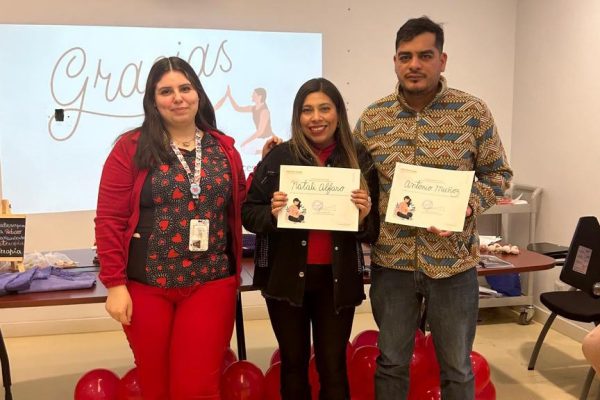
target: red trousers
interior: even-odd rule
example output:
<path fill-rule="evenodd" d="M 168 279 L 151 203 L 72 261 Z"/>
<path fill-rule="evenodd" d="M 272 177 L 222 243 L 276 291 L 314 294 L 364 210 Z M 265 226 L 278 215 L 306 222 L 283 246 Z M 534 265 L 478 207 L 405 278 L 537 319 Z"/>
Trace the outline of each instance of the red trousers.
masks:
<path fill-rule="evenodd" d="M 160 288 L 133 282 L 127 284 L 133 306 L 131 325 L 123 327 L 134 355 L 137 366 L 140 386 L 144 400 L 173 400 L 220 399 L 219 386 L 224 355 L 231 338 L 235 319 L 236 284 L 235 277 L 230 277 L 187 288 Z"/>

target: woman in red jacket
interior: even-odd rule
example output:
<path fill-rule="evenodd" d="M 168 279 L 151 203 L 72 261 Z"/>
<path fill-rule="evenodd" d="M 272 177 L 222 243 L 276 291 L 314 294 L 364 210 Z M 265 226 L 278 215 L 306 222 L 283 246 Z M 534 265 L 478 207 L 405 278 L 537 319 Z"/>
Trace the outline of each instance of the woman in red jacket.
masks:
<path fill-rule="evenodd" d="M 149 71 L 143 103 L 145 116 L 142 126 L 124 134 L 118 139 L 104 166 L 100 183 L 95 230 L 100 268 L 100 279 L 108 289 L 106 308 L 109 314 L 122 324 L 136 361 L 144 400 L 218 399 L 222 360 L 233 330 L 236 293 L 241 253 L 241 204 L 245 197 L 245 180 L 240 156 L 233 146 L 233 139 L 217 130 L 213 108 L 193 68 L 177 56 L 158 60 Z"/>

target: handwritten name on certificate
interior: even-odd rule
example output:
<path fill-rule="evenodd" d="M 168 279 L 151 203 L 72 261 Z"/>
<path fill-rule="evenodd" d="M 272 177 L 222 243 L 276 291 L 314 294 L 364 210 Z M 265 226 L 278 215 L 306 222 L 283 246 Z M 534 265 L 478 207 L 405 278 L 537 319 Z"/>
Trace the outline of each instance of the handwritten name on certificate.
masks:
<path fill-rule="evenodd" d="M 385 220 L 387 222 L 425 228 L 432 226 L 442 230 L 459 232 L 463 230 L 467 207 L 474 177 L 474 171 L 456 171 L 396 163 Z"/>
<path fill-rule="evenodd" d="M 288 204 L 279 213 L 277 223 L 278 228 L 309 229 L 343 231 L 358 231 L 358 210 L 351 200 L 351 192 L 360 187 L 360 170 L 345 168 L 301 166 L 293 166 L 281 165 L 280 170 L 280 186 L 279 190 L 286 193 L 288 198 Z"/>

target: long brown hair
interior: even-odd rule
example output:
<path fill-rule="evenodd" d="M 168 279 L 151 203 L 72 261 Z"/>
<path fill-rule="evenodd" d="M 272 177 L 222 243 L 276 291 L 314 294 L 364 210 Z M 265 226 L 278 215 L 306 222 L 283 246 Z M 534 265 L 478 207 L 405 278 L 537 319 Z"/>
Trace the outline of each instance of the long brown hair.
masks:
<path fill-rule="evenodd" d="M 348 120 L 347 112 L 342 95 L 334 84 L 325 78 L 314 78 L 304 83 L 299 89 L 294 100 L 291 127 L 291 134 L 290 145 L 293 152 L 298 160 L 302 160 L 314 165 L 322 165 L 322 163 L 310 144 L 303 132 L 300 122 L 300 118 L 306 97 L 311 93 L 320 92 L 328 96 L 334 104 L 338 118 L 338 124 L 334 134 L 336 145 L 340 152 L 340 167 L 360 169 L 355 142 Z M 362 173 L 361 176 L 361 188 L 367 188 L 366 182 Z"/>
<path fill-rule="evenodd" d="M 169 141 L 162 118 L 156 107 L 155 100 L 155 93 L 157 84 L 166 73 L 172 71 L 181 72 L 190 82 L 198 94 L 199 102 L 198 112 L 195 117 L 195 123 L 198 128 L 204 131 L 211 130 L 217 131 L 216 121 L 214 109 L 193 68 L 185 61 L 178 57 L 160 58 L 152 67 L 147 79 L 143 103 L 145 117 L 140 129 L 141 133 L 134 159 L 137 167 L 142 168 L 155 167 L 171 159 L 173 155 L 169 145 Z"/>

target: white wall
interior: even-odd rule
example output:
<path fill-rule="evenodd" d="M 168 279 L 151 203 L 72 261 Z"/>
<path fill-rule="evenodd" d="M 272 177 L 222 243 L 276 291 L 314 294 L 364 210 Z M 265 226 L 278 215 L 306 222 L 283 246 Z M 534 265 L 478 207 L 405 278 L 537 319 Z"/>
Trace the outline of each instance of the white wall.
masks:
<path fill-rule="evenodd" d="M 168 1 L 164 0 L 88 1 L 57 0 L 52 2 L 37 0 L 16 2 L 0 0 L 0 23 L 141 26 L 323 32 L 324 75 L 338 85 L 348 103 L 351 125 L 355 122 L 363 108 L 372 101 L 391 92 L 396 81 L 392 60 L 396 30 L 406 19 L 426 14 L 436 21 L 443 22 L 446 30 L 446 51 L 449 57 L 446 75 L 450 85 L 470 92 L 486 101 L 493 112 L 505 146 L 510 153 L 513 104 L 513 85 L 515 65 L 515 40 L 517 1 L 477 0 L 462 0 L 450 2 L 443 0 L 425 0 L 418 2 L 399 0 L 366 1 L 362 0 L 304 0 L 223 0 L 219 1 L 193 0 Z M 89 247 L 93 241 L 93 211 L 85 212 L 28 216 L 26 251 Z M 0 322 L 5 326 L 15 321 L 16 315 L 30 321 L 47 318 L 59 318 L 60 310 L 18 310 L 3 313 Z M 101 304 L 81 311 L 82 318 L 100 318 L 104 313 Z M 2 62 L 14 62 L 17 69 L 19 62 L 35 62 L 35 60 L 8 60 L 2 57 Z"/>
<path fill-rule="evenodd" d="M 585 215 L 600 216 L 600 129 L 594 119 L 600 110 L 598 68 L 600 61 L 600 3 L 596 0 L 521 0 L 518 4 L 514 112 L 511 161 L 516 173 L 516 181 L 543 187 L 543 192 L 536 240 L 568 245 L 578 218 Z M 556 269 L 536 274 L 535 293 L 553 290 L 560 271 Z"/>

